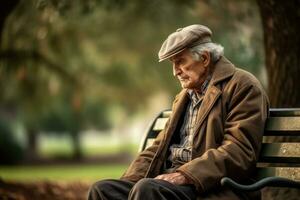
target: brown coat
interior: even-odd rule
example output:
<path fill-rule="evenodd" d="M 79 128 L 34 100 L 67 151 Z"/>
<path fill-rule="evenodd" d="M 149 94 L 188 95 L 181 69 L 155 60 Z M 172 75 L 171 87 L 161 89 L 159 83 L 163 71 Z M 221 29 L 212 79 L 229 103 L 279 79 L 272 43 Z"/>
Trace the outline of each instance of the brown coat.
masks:
<path fill-rule="evenodd" d="M 213 75 L 198 113 L 192 152 L 192 160 L 177 169 L 191 179 L 196 187 L 202 199 L 215 199 L 218 192 L 225 198 L 216 197 L 219 199 L 239 199 L 235 194 L 220 187 L 219 182 L 222 177 L 227 176 L 239 181 L 249 179 L 254 171 L 261 144 L 265 121 L 268 114 L 268 99 L 259 81 L 251 74 L 243 70 L 236 68 L 223 56 L 216 64 Z M 135 181 L 145 177 L 154 177 L 158 175 L 166 157 L 167 152 L 171 138 L 176 129 L 180 116 L 184 113 L 186 102 L 189 100 L 185 88 L 176 97 L 172 107 L 172 114 L 164 130 L 161 131 L 152 146 L 141 152 L 138 156 L 131 164 L 128 169 L 122 177 L 124 179 Z M 209 198 L 208 197 L 213 189 L 213 197 Z"/>

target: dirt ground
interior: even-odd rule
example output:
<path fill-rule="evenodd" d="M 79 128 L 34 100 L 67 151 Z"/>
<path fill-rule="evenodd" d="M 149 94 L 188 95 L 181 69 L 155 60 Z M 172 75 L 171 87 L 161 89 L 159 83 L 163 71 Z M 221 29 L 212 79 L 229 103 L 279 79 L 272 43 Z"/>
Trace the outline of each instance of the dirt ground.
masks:
<path fill-rule="evenodd" d="M 0 180 L 0 200 L 59 200 L 87 200 L 87 195 L 88 189 L 91 183 L 74 182 L 68 183 L 61 183 L 45 181 L 39 182 L 25 183 L 6 181 Z"/>
<path fill-rule="evenodd" d="M 87 200 L 87 195 L 88 189 L 91 183 L 75 182 L 61 183 L 45 181 L 39 182 L 25 183 L 6 181 L 0 180 L 0 200 L 55 200 Z M 262 200 L 300 200 L 300 189 L 273 188 L 265 188 L 263 191 L 263 196 Z"/>

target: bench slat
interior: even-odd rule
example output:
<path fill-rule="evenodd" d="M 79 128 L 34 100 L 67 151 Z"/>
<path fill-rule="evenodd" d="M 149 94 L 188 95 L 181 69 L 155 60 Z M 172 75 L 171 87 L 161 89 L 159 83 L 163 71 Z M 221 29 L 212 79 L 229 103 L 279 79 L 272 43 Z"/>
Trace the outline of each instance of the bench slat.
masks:
<path fill-rule="evenodd" d="M 169 118 L 172 112 L 173 111 L 165 111 L 162 113 L 162 117 L 165 118 Z"/>
<path fill-rule="evenodd" d="M 156 131 L 161 131 L 165 126 L 168 119 L 169 118 L 158 118 L 155 122 L 154 127 L 153 125 L 153 130 Z"/>
<path fill-rule="evenodd" d="M 263 143 L 287 143 L 285 142 L 294 143 L 300 143 L 300 137 L 298 136 L 289 136 L 283 135 L 285 136 L 264 136 L 263 139 Z"/>
<path fill-rule="evenodd" d="M 300 117 L 271 117 L 267 122 L 265 130 L 266 130 L 264 135 L 267 136 L 300 136 Z M 165 127 L 165 125 L 168 119 L 167 115 L 170 115 L 171 112 L 164 112 L 162 118 L 158 118 L 155 122 L 154 128 L 152 129 L 156 131 L 161 130 Z"/>
<path fill-rule="evenodd" d="M 265 128 L 266 132 L 285 131 L 297 131 L 300 136 L 300 117 L 269 117 L 266 123 L 266 127 Z"/>
<path fill-rule="evenodd" d="M 300 166 L 300 144 L 296 143 L 273 143 L 271 144 L 263 144 L 262 148 L 258 162 L 276 164 L 277 162 L 277 166 L 284 166 L 288 165 L 293 166 Z"/>
<path fill-rule="evenodd" d="M 296 157 L 300 158 L 300 144 L 296 143 L 265 143 L 261 145 L 263 146 L 262 147 L 260 155 L 262 157 Z"/>
<path fill-rule="evenodd" d="M 258 178 L 261 179 L 267 177 L 273 176 L 277 176 L 291 179 L 296 181 L 300 181 L 300 168 L 298 167 L 267 167 L 265 168 L 259 168 L 258 173 Z"/>

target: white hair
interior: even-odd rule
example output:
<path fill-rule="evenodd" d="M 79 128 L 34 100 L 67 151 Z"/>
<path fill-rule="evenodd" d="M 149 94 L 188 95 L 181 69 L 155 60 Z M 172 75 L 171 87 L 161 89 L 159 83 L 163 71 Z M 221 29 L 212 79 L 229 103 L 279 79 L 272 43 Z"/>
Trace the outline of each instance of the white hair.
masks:
<path fill-rule="evenodd" d="M 224 55 L 224 47 L 219 44 L 213 43 L 203 43 L 205 44 L 201 44 L 194 47 L 189 48 L 190 53 L 191 51 L 192 56 L 195 61 L 199 61 L 201 60 L 201 56 L 203 53 L 204 52 L 209 52 L 211 57 L 211 61 L 214 62 L 216 62 L 220 57 Z"/>

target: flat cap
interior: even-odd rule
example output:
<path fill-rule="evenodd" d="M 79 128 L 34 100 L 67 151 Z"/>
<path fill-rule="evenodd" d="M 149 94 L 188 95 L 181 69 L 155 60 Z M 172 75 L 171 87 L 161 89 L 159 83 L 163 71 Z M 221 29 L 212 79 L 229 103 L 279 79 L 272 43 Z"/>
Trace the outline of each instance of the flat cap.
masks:
<path fill-rule="evenodd" d="M 194 24 L 196 25 L 191 25 L 186 27 L 177 29 L 176 32 L 170 34 L 166 40 L 164 42 L 161 47 L 158 54 L 159 62 L 160 62 L 169 58 L 181 52 L 187 48 L 195 46 L 201 44 L 211 42 L 211 37 L 212 33 L 210 29 L 207 27 L 202 25 Z"/>

